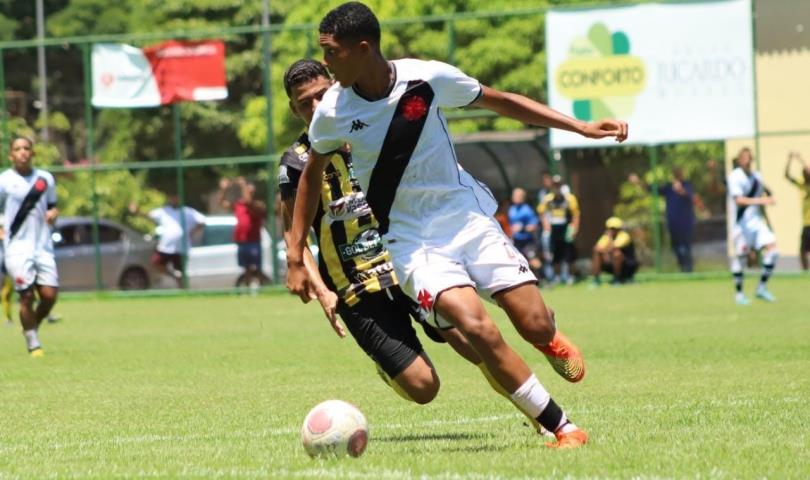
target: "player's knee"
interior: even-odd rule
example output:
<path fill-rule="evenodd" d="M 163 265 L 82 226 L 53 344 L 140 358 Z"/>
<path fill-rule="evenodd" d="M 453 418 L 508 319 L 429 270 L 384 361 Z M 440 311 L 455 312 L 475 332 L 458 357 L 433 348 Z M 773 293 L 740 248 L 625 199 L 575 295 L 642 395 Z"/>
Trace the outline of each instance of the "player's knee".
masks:
<path fill-rule="evenodd" d="M 409 372 L 408 376 L 397 379 L 397 382 L 405 391 L 410 399 L 417 404 L 426 404 L 432 401 L 438 394 L 440 387 L 440 381 L 435 371 L 431 367 L 426 367 L 413 372 Z"/>
<path fill-rule="evenodd" d="M 34 294 L 32 290 L 33 289 L 29 289 L 18 293 L 19 297 L 20 303 L 26 306 L 31 306 L 35 298 Z"/>
<path fill-rule="evenodd" d="M 465 322 L 464 333 L 468 340 L 472 343 L 474 348 L 482 346 L 489 348 L 495 347 L 504 341 L 496 325 L 487 317 L 469 319 Z"/>
<path fill-rule="evenodd" d="M 527 341 L 533 344 L 545 345 L 549 343 L 553 340 L 556 330 L 553 311 L 549 308 L 544 308 L 541 304 L 528 309 L 525 313 L 525 321 L 521 323 L 525 326 L 520 329 L 521 336 Z"/>
<path fill-rule="evenodd" d="M 440 383 L 437 377 L 434 381 L 428 381 L 414 385 L 410 393 L 410 395 L 414 402 L 421 405 L 427 404 L 437 397 L 440 387 Z"/>

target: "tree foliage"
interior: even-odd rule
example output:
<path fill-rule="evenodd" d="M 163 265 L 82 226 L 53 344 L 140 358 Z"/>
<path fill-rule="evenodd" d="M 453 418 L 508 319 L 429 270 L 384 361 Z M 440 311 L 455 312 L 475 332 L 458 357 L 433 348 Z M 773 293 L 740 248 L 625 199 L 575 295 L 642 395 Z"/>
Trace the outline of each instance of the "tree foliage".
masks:
<path fill-rule="evenodd" d="M 452 62 L 485 84 L 545 101 L 546 83 L 544 14 L 539 13 L 480 18 L 462 18 L 453 22 L 385 23 L 390 20 L 429 15 L 477 12 L 505 12 L 547 6 L 593 4 L 592 0 L 367 0 L 384 24 L 382 47 L 387 56 L 428 58 Z M 264 153 L 268 150 L 267 103 L 263 90 L 262 34 L 226 35 L 228 101 L 181 105 L 183 157 L 200 158 Z M 184 32 L 204 30 L 213 32 L 226 27 L 261 24 L 261 0 L 45 0 L 48 37 L 65 37 L 107 34 L 140 34 L 152 32 Z M 272 3 L 271 22 L 284 28 L 272 35 L 271 62 L 273 151 L 280 151 L 295 139 L 303 125 L 289 113 L 287 98 L 282 86 L 283 71 L 294 61 L 303 57 L 322 58 L 317 43 L 317 22 L 341 0 L 299 0 Z M 85 119 L 81 45 L 67 44 L 47 49 L 51 143 L 37 145 L 40 163 L 47 164 L 86 162 L 87 130 Z M 175 157 L 171 108 L 94 111 L 94 161 L 112 163 L 170 159 Z M 139 199 L 149 205 L 161 202 L 161 195 L 146 185 L 166 187 L 174 182 L 164 169 L 141 175 L 123 170 L 96 175 L 96 181 L 103 205 L 101 215 L 122 219 L 128 200 Z M 4 50 L 6 91 L 24 93 L 26 100 L 13 114 L 12 131 L 39 128 L 43 123 L 34 104 L 37 89 L 36 48 Z M 0 1 L 0 40 L 29 39 L 35 37 L 34 2 Z M 664 148 L 660 169 L 647 173 L 647 179 L 666 177 L 665 165 L 681 164 L 694 174 L 708 158 L 719 158 L 717 144 L 708 146 L 687 145 Z M 67 202 L 66 213 L 89 214 L 92 204 L 88 203 L 88 173 L 61 176 L 60 196 Z M 237 172 L 259 175 L 253 168 L 224 167 L 187 171 L 186 183 L 190 186 L 192 202 L 200 202 L 204 192 L 213 189 L 220 174 Z M 509 119 L 487 117 L 452 121 L 454 132 L 521 129 L 527 127 Z M 641 220 L 649 210 L 650 197 L 634 195 L 631 186 L 622 186 L 619 213 Z M 603 152 L 602 158 L 624 176 L 628 165 L 644 165 L 646 153 L 626 149 Z M 160 40 L 132 41 L 137 47 L 153 44 Z"/>

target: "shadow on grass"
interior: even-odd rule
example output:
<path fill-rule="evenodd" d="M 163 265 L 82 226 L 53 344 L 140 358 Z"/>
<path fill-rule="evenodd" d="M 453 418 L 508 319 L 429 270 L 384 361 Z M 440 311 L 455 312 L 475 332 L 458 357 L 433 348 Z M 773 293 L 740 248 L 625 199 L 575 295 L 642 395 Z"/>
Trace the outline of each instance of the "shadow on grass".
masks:
<path fill-rule="evenodd" d="M 487 435 L 480 433 L 436 433 L 432 434 L 421 434 L 399 435 L 390 435 L 378 437 L 375 437 L 374 441 L 389 442 L 437 441 L 450 440 L 465 440 L 484 439 Z"/>
<path fill-rule="evenodd" d="M 432 442 L 455 441 L 463 442 L 470 441 L 477 441 L 472 445 L 457 444 L 445 446 L 441 451 L 448 452 L 491 452 L 505 449 L 505 445 L 496 445 L 485 441 L 492 436 L 481 433 L 434 433 L 432 434 L 392 435 L 377 437 L 373 440 L 376 442 Z"/>

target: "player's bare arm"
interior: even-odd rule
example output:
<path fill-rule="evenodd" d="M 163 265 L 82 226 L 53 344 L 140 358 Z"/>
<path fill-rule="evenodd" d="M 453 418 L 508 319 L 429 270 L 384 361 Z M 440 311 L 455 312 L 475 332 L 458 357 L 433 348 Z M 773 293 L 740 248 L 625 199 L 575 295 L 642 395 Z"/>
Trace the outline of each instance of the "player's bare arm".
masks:
<path fill-rule="evenodd" d="M 292 225 L 290 232 L 290 243 L 287 251 L 288 271 L 287 286 L 290 291 L 300 296 L 305 301 L 318 298 L 314 283 L 308 274 L 304 260 L 304 252 L 307 248 L 307 240 L 309 229 L 316 215 L 319 198 L 323 172 L 329 161 L 329 157 L 311 150 L 309 159 L 304 166 L 298 186 L 297 200 L 294 209 Z"/>
<path fill-rule="evenodd" d="M 628 124 L 621 120 L 609 119 L 592 122 L 585 122 L 572 118 L 545 105 L 518 94 L 500 91 L 486 86 L 482 86 L 482 95 L 472 105 L 493 111 L 503 116 L 515 119 L 529 125 L 560 129 L 574 132 L 589 138 L 598 139 L 608 137 L 615 137 L 616 141 L 622 142 L 628 137 Z"/>
<path fill-rule="evenodd" d="M 797 178 L 793 177 L 790 172 L 791 167 L 795 159 L 803 168 L 804 164 L 798 152 L 791 151 L 788 157 L 784 172 L 784 177 L 790 182 L 795 185 L 799 185 Z"/>
<path fill-rule="evenodd" d="M 59 210 L 55 207 L 50 209 L 49 208 L 46 212 L 45 217 L 46 222 L 50 225 L 54 225 L 59 215 Z"/>
<path fill-rule="evenodd" d="M 768 195 L 760 197 L 753 198 L 742 196 L 738 196 L 734 197 L 736 205 L 741 206 L 770 206 L 775 205 L 775 197 Z"/>
<path fill-rule="evenodd" d="M 305 248 L 303 258 L 306 270 L 309 277 L 313 283 L 316 293 L 317 298 L 323 310 L 333 329 L 340 338 L 346 337 L 345 330 L 339 322 L 337 318 L 337 308 L 338 298 L 336 294 L 327 288 L 317 268 L 315 260 L 309 248 Z M 290 198 L 283 201 L 281 205 L 284 232 L 283 236 L 288 252 L 292 247 L 291 234 L 293 219 L 293 214 L 295 207 L 295 198 Z M 308 297 L 303 301 L 309 302 Z"/>

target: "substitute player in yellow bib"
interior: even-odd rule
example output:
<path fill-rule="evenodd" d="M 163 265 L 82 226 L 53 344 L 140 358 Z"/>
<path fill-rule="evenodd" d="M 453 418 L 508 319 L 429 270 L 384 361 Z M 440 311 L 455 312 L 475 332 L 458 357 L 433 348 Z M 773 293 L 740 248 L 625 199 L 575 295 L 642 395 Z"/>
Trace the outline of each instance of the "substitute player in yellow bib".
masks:
<path fill-rule="evenodd" d="M 554 271 L 555 279 L 567 284 L 572 284 L 576 258 L 577 256 L 574 241 L 579 229 L 580 219 L 580 210 L 577 199 L 572 193 L 562 193 L 562 178 L 556 174 L 552 180 L 552 191 L 545 196 L 537 209 L 543 228 L 543 238 L 544 248 L 551 253 L 551 260 Z"/>
<path fill-rule="evenodd" d="M 632 280 L 639 266 L 632 238 L 623 228 L 623 223 L 621 219 L 614 216 L 606 221 L 606 231 L 597 242 L 593 250 L 592 263 L 593 282 L 595 286 L 601 285 L 600 272 L 613 273 L 612 284 L 623 284 Z"/>

